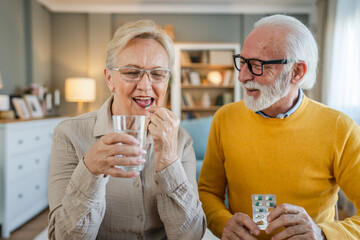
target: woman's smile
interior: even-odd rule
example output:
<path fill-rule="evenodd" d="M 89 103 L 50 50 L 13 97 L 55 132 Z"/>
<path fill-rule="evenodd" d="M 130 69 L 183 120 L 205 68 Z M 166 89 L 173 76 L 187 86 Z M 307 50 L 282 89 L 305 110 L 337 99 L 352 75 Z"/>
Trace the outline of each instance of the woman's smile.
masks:
<path fill-rule="evenodd" d="M 137 105 L 143 108 L 145 108 L 149 106 L 152 106 L 154 102 L 154 98 L 153 97 L 143 96 L 138 96 L 136 97 L 132 97 L 133 101 L 135 101 Z"/>

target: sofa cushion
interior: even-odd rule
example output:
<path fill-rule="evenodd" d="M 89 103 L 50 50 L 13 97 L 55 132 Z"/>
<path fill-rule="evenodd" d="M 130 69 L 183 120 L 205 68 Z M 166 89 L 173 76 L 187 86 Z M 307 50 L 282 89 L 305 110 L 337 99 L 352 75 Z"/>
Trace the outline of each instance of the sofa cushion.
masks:
<path fill-rule="evenodd" d="M 204 157 L 206 149 L 208 138 L 211 123 L 212 119 L 212 116 L 208 117 L 207 117 L 196 119 L 192 119 L 182 120 L 180 124 L 180 125 L 188 131 L 193 140 L 193 145 L 196 157 L 196 159 L 202 160 Z"/>
<path fill-rule="evenodd" d="M 200 180 L 199 179 L 200 174 L 203 162 L 203 159 L 197 159 L 196 162 L 196 181 Z"/>

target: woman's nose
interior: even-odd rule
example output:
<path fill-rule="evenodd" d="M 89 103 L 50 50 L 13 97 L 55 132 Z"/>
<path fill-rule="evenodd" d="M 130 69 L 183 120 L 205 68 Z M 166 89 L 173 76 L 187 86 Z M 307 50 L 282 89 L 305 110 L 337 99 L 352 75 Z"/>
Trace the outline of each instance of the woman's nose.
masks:
<path fill-rule="evenodd" d="M 149 73 L 145 72 L 143 72 L 143 75 L 142 75 L 140 80 L 137 85 L 137 88 L 141 90 L 148 90 L 152 88 L 152 82 L 150 81 L 150 77 Z"/>

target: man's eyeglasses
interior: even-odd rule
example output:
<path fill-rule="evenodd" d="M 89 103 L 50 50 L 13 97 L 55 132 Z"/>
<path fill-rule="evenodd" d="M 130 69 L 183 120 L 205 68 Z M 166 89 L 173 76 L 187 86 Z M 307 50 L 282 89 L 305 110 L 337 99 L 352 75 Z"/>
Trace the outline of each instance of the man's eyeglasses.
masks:
<path fill-rule="evenodd" d="M 235 54 L 237 55 L 233 55 L 233 58 L 235 66 L 238 71 L 242 71 L 241 70 L 245 65 L 246 63 L 248 66 L 248 68 L 253 75 L 260 76 L 263 74 L 264 66 L 266 64 L 286 64 L 290 62 L 289 60 L 285 59 L 273 60 L 265 61 L 253 58 L 247 59 L 243 57 L 239 55 L 241 54 Z"/>
<path fill-rule="evenodd" d="M 154 83 L 158 83 L 167 81 L 169 79 L 170 71 L 169 69 L 159 68 L 154 69 L 150 70 L 145 70 L 134 67 L 118 67 L 110 69 L 119 72 L 122 79 L 126 81 L 133 82 L 139 82 L 142 78 L 145 72 L 148 75 L 150 82 Z"/>

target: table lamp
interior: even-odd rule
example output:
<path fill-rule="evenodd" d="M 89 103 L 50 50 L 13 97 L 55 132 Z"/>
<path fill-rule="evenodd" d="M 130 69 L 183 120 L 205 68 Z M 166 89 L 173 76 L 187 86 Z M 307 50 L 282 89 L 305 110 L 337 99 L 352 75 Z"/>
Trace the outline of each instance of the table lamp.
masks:
<path fill-rule="evenodd" d="M 207 75 L 207 80 L 212 84 L 216 85 L 220 85 L 222 81 L 222 76 L 220 72 L 218 71 L 210 71 Z"/>
<path fill-rule="evenodd" d="M 86 102 L 93 102 L 95 99 L 96 92 L 95 88 L 96 84 L 95 80 L 91 78 L 69 78 L 65 80 L 65 100 L 69 102 L 77 102 L 77 114 L 82 114 L 83 110 L 83 103 Z"/>

